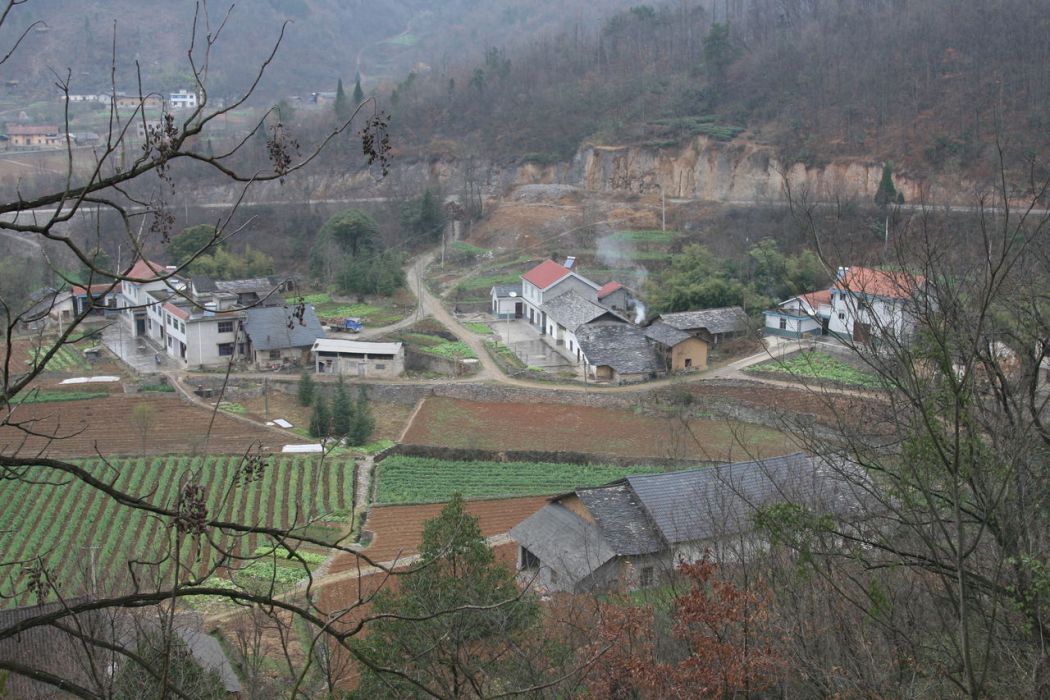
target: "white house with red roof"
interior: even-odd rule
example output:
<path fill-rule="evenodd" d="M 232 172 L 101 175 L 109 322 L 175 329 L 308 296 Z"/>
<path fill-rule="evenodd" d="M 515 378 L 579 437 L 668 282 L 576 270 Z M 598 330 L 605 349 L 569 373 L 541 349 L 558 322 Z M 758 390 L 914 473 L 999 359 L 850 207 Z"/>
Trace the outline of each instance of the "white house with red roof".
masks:
<path fill-rule="evenodd" d="M 570 291 L 574 291 L 583 298 L 597 301 L 597 293 L 601 286 L 559 263 L 552 260 L 545 260 L 522 275 L 522 296 L 525 306 L 525 317 L 543 333 L 547 326 L 547 314 L 543 307 L 545 303 Z"/>
<path fill-rule="evenodd" d="M 832 312 L 831 299 L 832 295 L 831 290 L 825 289 L 791 297 L 779 303 L 776 308 L 765 312 L 765 334 L 798 339 L 808 335 L 815 336 L 823 335 L 827 332 Z"/>
<path fill-rule="evenodd" d="M 899 271 L 890 272 L 862 267 L 839 268 L 836 280 L 831 289 L 831 312 L 828 329 L 830 333 L 859 342 L 864 342 L 881 337 L 907 338 L 915 329 L 920 293 L 926 283 L 924 278 Z"/>
<path fill-rule="evenodd" d="M 155 318 L 157 314 L 153 307 L 158 306 L 158 299 L 149 293 L 160 292 L 174 293 L 174 290 L 185 288 L 185 281 L 181 278 L 173 275 L 164 265 L 140 258 L 126 272 L 120 286 L 120 305 L 123 319 L 130 327 L 135 336 L 154 335 L 149 332 L 149 322 L 151 315 Z"/>

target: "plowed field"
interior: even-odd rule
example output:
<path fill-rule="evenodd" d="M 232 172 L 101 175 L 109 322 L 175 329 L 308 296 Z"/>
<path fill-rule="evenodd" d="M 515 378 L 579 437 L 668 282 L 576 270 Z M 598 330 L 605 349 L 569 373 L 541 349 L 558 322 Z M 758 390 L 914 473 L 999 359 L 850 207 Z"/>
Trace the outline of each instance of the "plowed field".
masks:
<path fill-rule="evenodd" d="M 410 506 L 378 506 L 371 508 L 364 528 L 374 534 L 371 543 L 363 552 L 376 562 L 387 562 L 399 557 L 405 557 L 416 553 L 421 542 L 424 523 L 438 515 L 445 504 L 427 504 Z M 480 518 L 481 533 L 486 537 L 505 533 L 544 505 L 548 499 L 542 496 L 499 500 L 471 501 L 466 504 L 467 512 Z M 331 573 L 357 568 L 356 557 L 340 554 L 333 563 Z"/>
<path fill-rule="evenodd" d="M 46 456 L 57 457 L 105 455 L 182 454 L 200 453 L 215 454 L 245 452 L 251 445 L 261 445 L 264 449 L 277 447 L 288 441 L 283 435 L 227 416 L 219 412 L 209 433 L 210 412 L 169 396 L 134 397 L 117 395 L 89 400 L 19 405 L 9 414 L 0 412 L 0 420 L 13 424 L 0 426 L 0 452 L 12 455 L 16 450 L 23 455 L 42 453 Z M 133 418 L 134 408 L 142 404 L 152 405 L 152 418 L 144 434 Z M 37 435 L 30 435 L 14 426 L 15 422 Z"/>
<path fill-rule="evenodd" d="M 404 443 L 474 449 L 567 451 L 635 457 L 686 458 L 722 461 L 779 455 L 797 449 L 782 433 L 767 428 L 729 420 L 695 419 L 687 421 L 641 415 L 628 411 L 572 405 L 475 402 L 441 397 L 431 397 L 426 400 L 405 436 Z"/>

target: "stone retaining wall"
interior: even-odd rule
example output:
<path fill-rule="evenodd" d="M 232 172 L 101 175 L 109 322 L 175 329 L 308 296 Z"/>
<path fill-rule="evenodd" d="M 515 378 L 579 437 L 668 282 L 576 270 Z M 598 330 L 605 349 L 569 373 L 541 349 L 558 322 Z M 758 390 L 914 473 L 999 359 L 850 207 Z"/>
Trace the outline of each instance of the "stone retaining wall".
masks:
<path fill-rule="evenodd" d="M 706 460 L 674 459 L 663 457 L 627 457 L 619 455 L 565 451 L 511 450 L 503 451 L 468 448 L 453 448 L 427 445 L 397 444 L 375 455 L 374 462 L 379 463 L 387 458 L 397 455 L 459 461 L 528 462 L 559 463 L 583 465 L 595 464 L 625 466 L 643 465 L 665 470 L 679 470 L 712 466 L 722 462 Z"/>

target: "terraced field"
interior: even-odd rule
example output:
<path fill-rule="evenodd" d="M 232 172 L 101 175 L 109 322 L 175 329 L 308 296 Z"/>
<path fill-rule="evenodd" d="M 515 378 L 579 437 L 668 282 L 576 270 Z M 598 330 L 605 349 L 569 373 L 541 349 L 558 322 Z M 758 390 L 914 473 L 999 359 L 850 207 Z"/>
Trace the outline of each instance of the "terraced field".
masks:
<path fill-rule="evenodd" d="M 0 506 L 0 546 L 5 562 L 40 560 L 66 596 L 80 594 L 94 586 L 107 591 L 128 590 L 133 574 L 148 587 L 159 576 L 173 573 L 169 562 L 154 565 L 176 546 L 170 519 L 156 517 L 120 504 L 79 481 L 57 476 L 53 470 L 33 466 L 25 472 L 23 481 L 6 481 Z M 313 456 L 273 456 L 261 479 L 245 481 L 240 475 L 241 456 L 127 458 L 78 462 L 96 478 L 158 506 L 174 509 L 181 484 L 191 481 L 204 487 L 207 515 L 242 524 L 287 528 L 323 517 L 347 520 L 352 507 L 354 466 L 352 460 L 321 460 Z M 248 555 L 260 544 L 255 534 L 235 539 L 222 532 L 213 532 L 196 542 L 184 538 L 182 561 L 201 571 L 219 559 L 216 543 Z M 37 597 L 26 589 L 27 579 L 19 563 L 0 567 L 0 605 L 33 604 Z"/>

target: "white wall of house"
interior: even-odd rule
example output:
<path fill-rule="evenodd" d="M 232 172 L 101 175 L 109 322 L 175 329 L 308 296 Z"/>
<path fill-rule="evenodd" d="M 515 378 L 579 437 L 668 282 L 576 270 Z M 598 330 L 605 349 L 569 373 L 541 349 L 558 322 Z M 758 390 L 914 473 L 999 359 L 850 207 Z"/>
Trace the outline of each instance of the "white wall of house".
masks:
<path fill-rule="evenodd" d="M 596 301 L 598 286 L 575 273 L 571 273 L 543 291 L 523 278 L 523 298 L 526 304 L 525 317 L 530 319 L 534 325 L 540 326 L 546 333 L 545 322 L 545 314 L 541 308 L 543 304 L 567 292 L 574 290 L 582 297 L 591 301 Z"/>
<path fill-rule="evenodd" d="M 858 324 L 868 324 L 872 337 L 887 335 L 902 337 L 910 335 L 914 328 L 914 317 L 908 310 L 910 300 L 854 294 L 835 290 L 832 296 L 832 311 L 829 326 L 829 332 L 853 339 Z"/>

